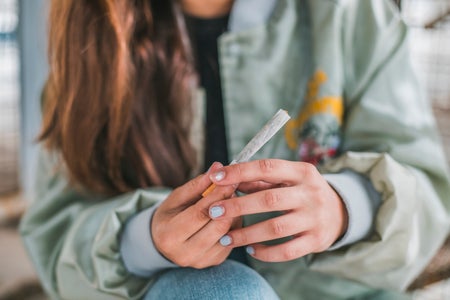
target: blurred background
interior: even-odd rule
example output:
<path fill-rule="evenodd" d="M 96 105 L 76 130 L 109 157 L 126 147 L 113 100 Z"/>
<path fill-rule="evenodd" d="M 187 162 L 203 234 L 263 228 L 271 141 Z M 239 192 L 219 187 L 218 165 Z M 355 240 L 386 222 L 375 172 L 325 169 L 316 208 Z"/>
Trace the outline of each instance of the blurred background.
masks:
<path fill-rule="evenodd" d="M 17 226 L 21 216 L 33 198 L 32 184 L 36 160 L 36 146 L 34 142 L 40 124 L 40 94 L 47 74 L 46 51 L 46 14 L 48 10 L 48 0 L 0 0 L 0 299 L 46 299 L 20 241 L 17 232 Z M 411 29 L 411 45 L 413 62 L 425 87 L 433 107 L 450 165 L 450 0 L 392 0 L 398 5 L 405 21 Z M 414 299 L 450 299 L 450 247 L 448 242 L 441 250 L 427 269 L 410 288 Z"/>

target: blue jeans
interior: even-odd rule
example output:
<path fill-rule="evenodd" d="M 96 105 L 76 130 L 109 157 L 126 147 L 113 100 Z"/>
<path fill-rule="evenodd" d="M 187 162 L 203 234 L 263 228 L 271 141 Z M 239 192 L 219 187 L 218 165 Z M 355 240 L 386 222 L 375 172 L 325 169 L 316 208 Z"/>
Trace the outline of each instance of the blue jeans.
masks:
<path fill-rule="evenodd" d="M 261 275 L 252 269 L 245 265 L 231 260 L 227 260 L 221 265 L 199 270 L 190 268 L 178 268 L 170 270 L 160 276 L 144 297 L 145 300 L 156 299 L 194 299 L 198 300 L 203 299 L 253 299 L 261 299 L 266 300 L 279 299 L 274 291 Z"/>

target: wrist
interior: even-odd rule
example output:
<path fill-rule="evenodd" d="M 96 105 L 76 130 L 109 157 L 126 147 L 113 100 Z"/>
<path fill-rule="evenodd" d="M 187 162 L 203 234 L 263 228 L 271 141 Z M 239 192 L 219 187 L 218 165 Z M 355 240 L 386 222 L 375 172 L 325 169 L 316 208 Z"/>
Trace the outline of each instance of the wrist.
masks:
<path fill-rule="evenodd" d="M 344 206 L 346 215 L 346 228 L 343 235 L 328 250 L 334 250 L 354 243 L 368 237 L 373 230 L 374 219 L 378 208 L 381 202 L 381 198 L 368 179 L 358 173 L 348 170 L 344 170 L 339 173 L 333 174 L 324 174 L 325 178 L 339 196 Z"/>
<path fill-rule="evenodd" d="M 341 239 L 346 233 L 348 229 L 349 219 L 349 217 L 346 204 L 338 192 L 330 185 L 331 189 L 332 188 L 336 198 L 337 198 L 339 210 L 340 222 L 340 228 L 338 237 L 335 239 L 334 243 L 335 243 Z"/>

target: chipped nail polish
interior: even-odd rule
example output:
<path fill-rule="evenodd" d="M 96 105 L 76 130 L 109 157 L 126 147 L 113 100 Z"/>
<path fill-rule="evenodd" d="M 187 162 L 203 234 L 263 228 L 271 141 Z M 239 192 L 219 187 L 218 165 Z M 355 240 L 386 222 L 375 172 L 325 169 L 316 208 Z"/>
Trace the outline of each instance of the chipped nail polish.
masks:
<path fill-rule="evenodd" d="M 253 247 L 251 246 L 247 246 L 246 248 L 246 252 L 250 255 L 254 255 L 255 253 L 255 251 Z"/>
<path fill-rule="evenodd" d="M 225 213 L 225 211 L 224 207 L 220 206 L 214 206 L 210 208 L 209 213 L 210 217 L 213 218 L 217 218 L 221 216 Z"/>
<path fill-rule="evenodd" d="M 227 246 L 231 244 L 232 242 L 232 238 L 228 235 L 226 235 L 222 237 L 219 241 L 219 243 L 223 246 Z"/>

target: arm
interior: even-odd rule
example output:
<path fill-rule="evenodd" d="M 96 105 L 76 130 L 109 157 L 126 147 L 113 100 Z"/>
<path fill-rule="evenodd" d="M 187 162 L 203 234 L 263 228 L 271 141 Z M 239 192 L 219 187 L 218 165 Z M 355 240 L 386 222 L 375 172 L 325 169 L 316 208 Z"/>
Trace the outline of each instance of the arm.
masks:
<path fill-rule="evenodd" d="M 151 280 L 136 277 L 127 272 L 119 253 L 119 238 L 124 224 L 128 218 L 140 211 L 166 198 L 170 191 L 159 189 L 138 190 L 134 192 L 109 199 L 89 195 L 81 195 L 70 188 L 66 180 L 60 173 L 56 173 L 52 159 L 47 153 L 41 152 L 40 157 L 35 202 L 25 215 L 21 223 L 20 230 L 26 247 L 46 291 L 52 298 L 79 299 L 94 299 L 135 298 L 140 296 L 146 289 Z"/>
<path fill-rule="evenodd" d="M 140 298 L 151 286 L 155 273 L 161 269 L 177 265 L 188 267 L 203 268 L 218 264 L 225 260 L 230 251 L 220 246 L 218 240 L 233 226 L 238 226 L 239 219 L 214 222 L 210 222 L 207 211 L 210 203 L 229 197 L 233 194 L 235 187 L 231 186 L 217 189 L 207 197 L 202 198 L 201 194 L 211 183 L 207 174 L 203 174 L 172 191 L 160 188 L 149 188 L 110 198 L 83 195 L 72 190 L 61 173 L 56 173 L 53 163 L 47 153 L 42 153 L 41 157 L 37 187 L 37 200 L 27 213 L 21 224 L 21 232 L 27 249 L 46 291 L 54 298 L 75 299 L 91 299 Z M 155 204 L 159 204 L 151 222 L 145 213 L 151 212 Z M 136 253 L 139 257 L 130 258 L 123 249 L 127 247 Z M 139 229 L 133 240 L 127 240 L 131 230 Z M 211 166 L 213 170 L 219 164 Z"/>
<path fill-rule="evenodd" d="M 143 211 L 130 219 L 125 226 L 120 243 L 120 252 L 127 270 L 131 273 L 143 277 L 148 277 L 155 274 L 157 272 L 169 268 L 177 267 L 177 265 L 168 260 L 163 256 L 159 252 L 154 244 L 152 235 L 149 229 L 152 221 L 153 215 L 158 205 L 156 205 Z"/>
<path fill-rule="evenodd" d="M 213 204 L 223 206 L 225 213 L 218 218 L 272 211 L 284 211 L 270 220 L 258 220 L 242 230 L 230 231 L 232 246 L 252 244 L 250 251 L 253 257 L 263 261 L 288 261 L 311 253 L 307 260 L 294 260 L 290 262 L 292 269 L 300 275 L 302 263 L 307 263 L 311 269 L 345 278 L 374 287 L 403 290 L 424 267 L 443 242 L 448 233 L 449 225 L 449 179 L 445 161 L 430 109 L 412 70 L 407 49 L 406 28 L 389 1 L 349 1 L 339 1 L 342 18 L 342 48 L 345 78 L 345 115 L 341 155 L 321 168 L 322 173 L 338 174 L 348 169 L 368 179 L 380 198 L 381 204 L 373 221 L 374 230 L 367 238 L 345 248 L 324 252 L 345 230 L 345 211 L 340 200 L 314 168 L 306 164 L 275 160 L 266 160 L 225 167 L 225 176 L 219 181 L 212 179 L 217 185 L 254 182 L 254 186 L 246 191 L 249 195 Z M 261 245 L 260 242 L 289 236 L 294 238 L 274 246 Z"/>
<path fill-rule="evenodd" d="M 311 265 L 313 269 L 341 276 L 366 283 L 373 286 L 403 289 L 418 275 L 441 245 L 448 233 L 449 227 L 450 193 L 448 171 L 430 107 L 412 68 L 409 53 L 406 27 L 395 10 L 387 1 L 348 1 L 350 5 L 344 8 L 344 40 L 344 60 L 347 64 L 346 83 L 346 124 L 343 139 L 343 155 L 324 169 L 329 172 L 336 172 L 348 168 L 367 177 L 381 196 L 382 203 L 375 220 L 375 231 L 368 240 L 354 245 L 346 250 L 317 255 Z M 370 37 L 359 28 L 373 28 Z M 350 11 L 364 12 L 350 15 Z"/>

